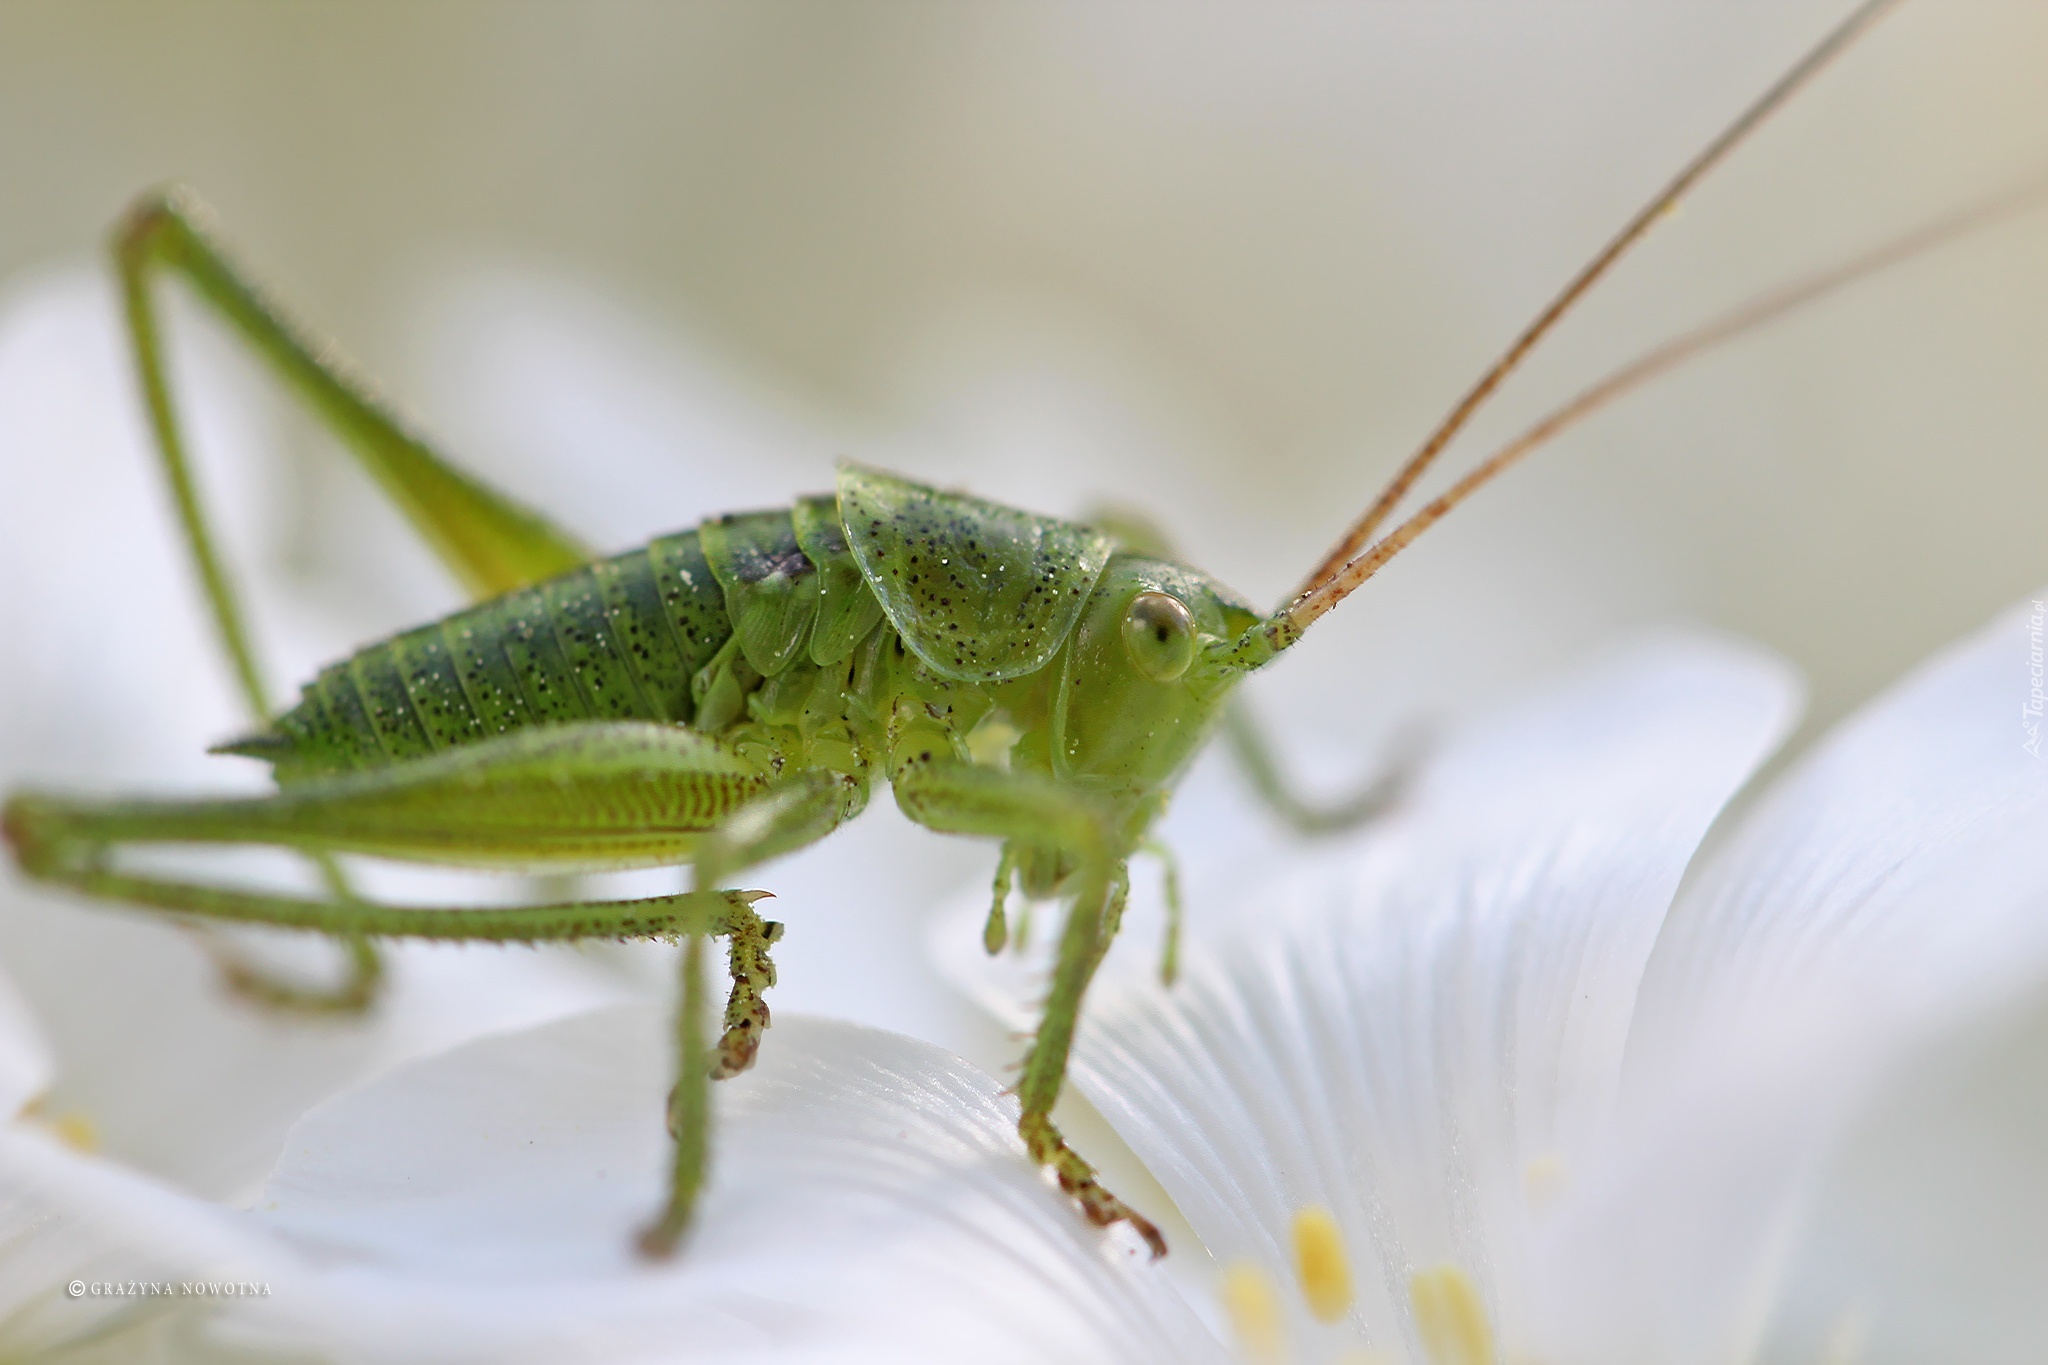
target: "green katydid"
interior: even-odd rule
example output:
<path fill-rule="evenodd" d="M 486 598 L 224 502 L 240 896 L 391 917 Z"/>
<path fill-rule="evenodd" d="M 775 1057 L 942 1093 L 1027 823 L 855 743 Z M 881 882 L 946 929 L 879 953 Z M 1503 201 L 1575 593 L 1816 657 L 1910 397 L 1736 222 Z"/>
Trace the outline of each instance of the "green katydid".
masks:
<path fill-rule="evenodd" d="M 1150 1223 L 1104 1188 L 1051 1122 L 1085 993 L 1125 905 L 1127 872 L 1188 762 L 1227 719 L 1235 689 L 1435 521 L 1539 442 L 1683 358 L 1989 215 L 1980 208 L 1684 335 L 1580 395 L 1376 541 L 1397 504 L 1500 381 L 1593 283 L 1714 164 L 1889 5 L 1868 0 L 1653 198 L 1475 385 L 1286 604 L 1265 615 L 1213 580 L 1111 530 L 1028 513 L 847 463 L 833 492 L 770 512 L 723 516 L 608 559 L 442 459 L 248 281 L 182 191 L 147 195 L 121 225 L 115 249 L 143 392 L 187 543 L 258 730 L 220 748 L 269 762 L 278 792 L 246 799 L 102 801 L 18 793 L 5 805 L 4 831 L 25 873 L 83 894 L 203 922 L 290 926 L 334 935 L 351 949 L 354 977 L 334 995 L 298 993 L 237 964 L 235 982 L 282 1005 L 358 1007 L 371 998 L 380 937 L 509 941 L 650 937 L 682 940 L 670 1195 L 640 1239 L 649 1254 L 667 1253 L 686 1229 L 708 1165 L 709 1082 L 749 1066 L 768 1023 L 769 950 L 779 934 L 732 879 L 756 863 L 818 840 L 861 812 L 879 775 L 915 823 L 1001 842 L 987 947 L 1003 947 L 1010 887 L 1068 904 L 1050 993 L 1017 1087 L 1023 1144 L 1099 1226 L 1126 1220 L 1159 1254 L 1165 1243 Z M 329 425 L 476 600 L 466 610 L 372 645 L 319 673 L 289 710 L 273 713 L 193 482 L 165 374 L 152 284 L 159 270 L 180 276 L 231 323 Z M 696 890 L 639 900 L 486 908 L 386 907 L 353 894 L 335 858 L 344 854 L 548 872 L 690 864 Z M 122 846 L 159 843 L 262 844 L 306 853 L 325 873 L 324 897 L 277 896 L 122 871 L 110 856 Z M 1232 722 L 1229 735 L 1261 790 L 1305 827 L 1335 822 L 1290 796 L 1249 728 Z M 710 937 L 727 938 L 732 985 L 720 1037 L 711 1036 L 705 957 Z M 1387 795 L 1384 784 L 1345 815 L 1363 818 Z"/>

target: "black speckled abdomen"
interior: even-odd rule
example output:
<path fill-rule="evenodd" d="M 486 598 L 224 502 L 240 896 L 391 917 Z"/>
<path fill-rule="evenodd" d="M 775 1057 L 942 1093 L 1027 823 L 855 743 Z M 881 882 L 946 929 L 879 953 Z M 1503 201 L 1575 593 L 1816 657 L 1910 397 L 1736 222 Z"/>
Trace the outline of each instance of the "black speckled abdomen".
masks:
<path fill-rule="evenodd" d="M 647 546 L 489 601 L 364 648 L 321 672 L 267 733 L 225 747 L 273 762 L 279 781 L 374 767 L 534 726 L 585 720 L 633 719 L 685 724 L 692 720 L 691 680 L 732 634 L 725 603 L 692 530 L 658 539 Z"/>

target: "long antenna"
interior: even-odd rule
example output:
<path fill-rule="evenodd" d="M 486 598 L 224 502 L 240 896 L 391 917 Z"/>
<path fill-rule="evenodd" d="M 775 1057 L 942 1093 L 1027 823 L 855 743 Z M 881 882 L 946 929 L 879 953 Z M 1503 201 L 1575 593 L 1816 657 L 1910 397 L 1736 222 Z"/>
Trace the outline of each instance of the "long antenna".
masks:
<path fill-rule="evenodd" d="M 1435 459 L 1529 352 L 1609 269 L 1706 174 L 1899 0 L 1865 0 L 1686 165 L 1566 286 L 1477 381 L 1382 490 L 1380 494 L 1296 590 L 1295 602 L 1318 590 L 1357 554 Z"/>
<path fill-rule="evenodd" d="M 1527 453 L 1626 394 L 1701 353 L 1751 331 L 1819 297 L 1976 229 L 2036 205 L 2048 196 L 2048 176 L 1977 203 L 1884 244 L 1845 263 L 1786 285 L 1657 347 L 1607 376 L 1525 430 L 1362 554 L 1349 561 L 1313 591 L 1295 601 L 1272 621 L 1290 640 L 1352 592 L 1431 525 Z"/>

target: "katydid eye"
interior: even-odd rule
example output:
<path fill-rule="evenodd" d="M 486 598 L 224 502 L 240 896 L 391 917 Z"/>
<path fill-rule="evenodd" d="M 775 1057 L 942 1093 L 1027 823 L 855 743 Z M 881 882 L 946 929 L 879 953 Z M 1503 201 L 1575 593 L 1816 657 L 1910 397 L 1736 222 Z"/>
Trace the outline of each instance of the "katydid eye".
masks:
<path fill-rule="evenodd" d="M 1189 609 L 1174 596 L 1150 590 L 1137 595 L 1130 604 L 1123 623 L 1123 639 L 1134 668 L 1154 682 L 1168 683 L 1185 673 L 1197 652 L 1194 625 Z"/>

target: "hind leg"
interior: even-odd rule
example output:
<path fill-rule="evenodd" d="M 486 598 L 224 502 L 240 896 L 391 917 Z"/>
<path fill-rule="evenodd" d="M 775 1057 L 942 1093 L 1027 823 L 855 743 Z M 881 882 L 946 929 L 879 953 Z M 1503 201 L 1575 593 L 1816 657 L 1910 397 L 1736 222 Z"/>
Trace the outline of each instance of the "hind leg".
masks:
<path fill-rule="evenodd" d="M 125 219 L 114 244 L 127 324 L 151 429 L 185 539 L 222 643 L 253 719 L 268 719 L 268 696 L 247 631 L 238 592 L 222 559 L 192 475 L 166 372 L 164 346 L 151 285 L 157 271 L 179 274 L 259 352 L 343 441 L 462 582 L 478 595 L 503 590 L 582 561 L 585 556 L 574 540 L 486 485 L 448 465 L 395 419 L 323 348 L 290 323 L 208 234 L 203 208 L 189 195 L 175 190 L 154 192 L 138 202 Z M 344 938 L 348 979 L 330 991 L 281 982 L 200 930 L 229 988 L 264 1005 L 306 1011 L 343 1012 L 365 1008 L 374 999 L 382 970 L 374 946 L 361 938 Z M 315 858 L 323 879 L 338 898 L 350 893 L 332 860 Z"/>
<path fill-rule="evenodd" d="M 87 802 L 36 794 L 16 795 L 0 813 L 0 825 L 24 873 L 84 894 L 209 922 L 259 923 L 361 939 L 390 936 L 506 941 L 599 937 L 681 937 L 685 940 L 676 1024 L 676 1081 L 667 1107 L 674 1144 L 668 1199 L 640 1244 L 649 1255 L 667 1254 L 688 1225 L 709 1162 L 709 1081 L 750 1064 L 768 1017 L 760 992 L 774 979 L 766 951 L 779 932 L 751 910 L 757 894 L 719 888 L 728 877 L 762 860 L 813 842 L 859 810 L 866 796 L 864 773 L 811 772 L 776 786 L 731 748 L 695 732 L 653 724 L 597 722 L 526 731 L 374 770 L 295 784 L 274 796 L 220 800 Z M 114 856 L 125 846 L 157 843 L 254 844 L 319 854 L 360 853 L 451 865 L 538 867 L 642 866 L 694 861 L 698 890 L 636 902 L 584 902 L 516 909 L 414 909 L 370 904 L 350 895 L 307 900 L 123 873 Z M 732 940 L 733 988 L 722 1038 L 710 1037 L 705 938 L 715 933 Z"/>

